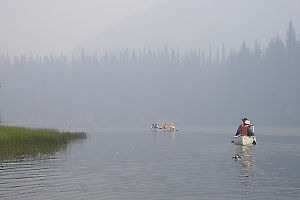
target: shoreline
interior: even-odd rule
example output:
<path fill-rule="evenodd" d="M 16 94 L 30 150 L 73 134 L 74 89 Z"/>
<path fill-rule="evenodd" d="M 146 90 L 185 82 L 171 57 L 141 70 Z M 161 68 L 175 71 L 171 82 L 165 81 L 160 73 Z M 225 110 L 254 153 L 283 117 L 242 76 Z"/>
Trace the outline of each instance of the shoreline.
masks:
<path fill-rule="evenodd" d="M 66 150 L 69 143 L 73 142 L 73 141 L 86 139 L 86 133 L 82 132 L 64 132 L 53 129 L 40 129 L 11 126 L 6 126 L 0 125 L 0 160 L 15 159 L 24 158 L 28 158 L 53 155 L 57 152 Z"/>

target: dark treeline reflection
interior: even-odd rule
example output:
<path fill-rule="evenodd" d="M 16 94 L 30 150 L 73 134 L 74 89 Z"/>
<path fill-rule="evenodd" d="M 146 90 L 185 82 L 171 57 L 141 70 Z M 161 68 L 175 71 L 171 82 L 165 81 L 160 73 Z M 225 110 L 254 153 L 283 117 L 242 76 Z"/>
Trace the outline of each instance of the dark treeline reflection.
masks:
<path fill-rule="evenodd" d="M 74 123 L 82 125 L 142 125 L 150 123 L 156 120 L 162 120 L 186 125 L 231 124 L 238 121 L 242 117 L 247 116 L 261 124 L 299 125 L 300 97 L 300 43 L 291 21 L 287 30 L 287 36 L 284 40 L 278 37 L 272 38 L 265 49 L 261 49 L 258 41 L 251 49 L 248 44 L 243 43 L 240 49 L 228 51 L 225 46 L 213 52 L 206 52 L 196 49 L 185 52 L 180 52 L 167 46 L 158 50 L 146 49 L 142 51 L 126 50 L 98 55 L 86 55 L 83 50 L 81 55 L 68 58 L 63 55 L 38 56 L 28 55 L 14 56 L 3 54 L 0 57 L 1 96 L 0 101 L 3 113 L 3 118 L 38 122 L 42 124 L 67 126 Z"/>

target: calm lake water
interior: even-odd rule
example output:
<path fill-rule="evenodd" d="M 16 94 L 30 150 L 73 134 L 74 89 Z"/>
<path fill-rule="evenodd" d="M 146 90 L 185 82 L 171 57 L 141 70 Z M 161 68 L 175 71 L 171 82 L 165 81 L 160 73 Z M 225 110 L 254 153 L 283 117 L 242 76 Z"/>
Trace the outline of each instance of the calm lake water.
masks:
<path fill-rule="evenodd" d="M 203 129 L 194 129 L 172 133 L 152 132 L 148 130 L 132 131 L 111 131 L 91 132 L 86 140 L 71 145 L 66 152 L 61 152 L 47 159 L 13 162 L 9 161 L 0 163 L 0 199 L 84 199 L 128 199 L 132 200 L 151 199 L 283 199 L 300 199 L 300 132 L 282 132 L 272 135 L 270 130 L 256 130 L 258 145 L 251 147 L 245 147 L 234 145 L 230 142 L 233 136 L 233 132 L 217 130 L 213 131 L 207 131 Z M 242 155 L 242 159 L 236 160 L 232 158 L 236 154 Z"/>

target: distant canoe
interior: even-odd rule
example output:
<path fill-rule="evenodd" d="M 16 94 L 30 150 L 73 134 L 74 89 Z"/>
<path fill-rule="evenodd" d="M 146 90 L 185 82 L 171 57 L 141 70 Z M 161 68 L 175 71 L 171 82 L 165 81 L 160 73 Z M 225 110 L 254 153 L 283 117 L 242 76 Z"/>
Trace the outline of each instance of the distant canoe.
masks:
<path fill-rule="evenodd" d="M 163 131 L 168 132 L 175 132 L 177 130 L 173 128 L 168 128 L 170 129 L 162 129 Z"/>
<path fill-rule="evenodd" d="M 234 136 L 234 141 L 233 139 L 234 144 L 239 145 L 255 145 L 256 143 L 256 137 L 254 136 L 249 136 L 241 135 L 237 135 L 239 136 Z"/>
<path fill-rule="evenodd" d="M 172 128 L 167 129 L 159 128 L 151 128 L 152 131 L 160 131 L 169 132 L 173 132 L 178 131 L 176 129 Z"/>

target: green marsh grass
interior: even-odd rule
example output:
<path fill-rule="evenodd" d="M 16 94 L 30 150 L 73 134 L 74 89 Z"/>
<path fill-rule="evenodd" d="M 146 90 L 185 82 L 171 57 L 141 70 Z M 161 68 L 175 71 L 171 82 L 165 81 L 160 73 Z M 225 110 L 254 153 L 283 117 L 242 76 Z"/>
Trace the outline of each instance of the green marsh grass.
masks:
<path fill-rule="evenodd" d="M 77 133 L 63 132 L 53 129 L 33 129 L 21 127 L 0 126 L 0 160 L 20 159 L 33 158 L 41 156 L 47 156 L 55 154 L 57 152 L 66 150 L 68 144 L 73 141 L 86 138 L 86 134 L 78 132 Z"/>

